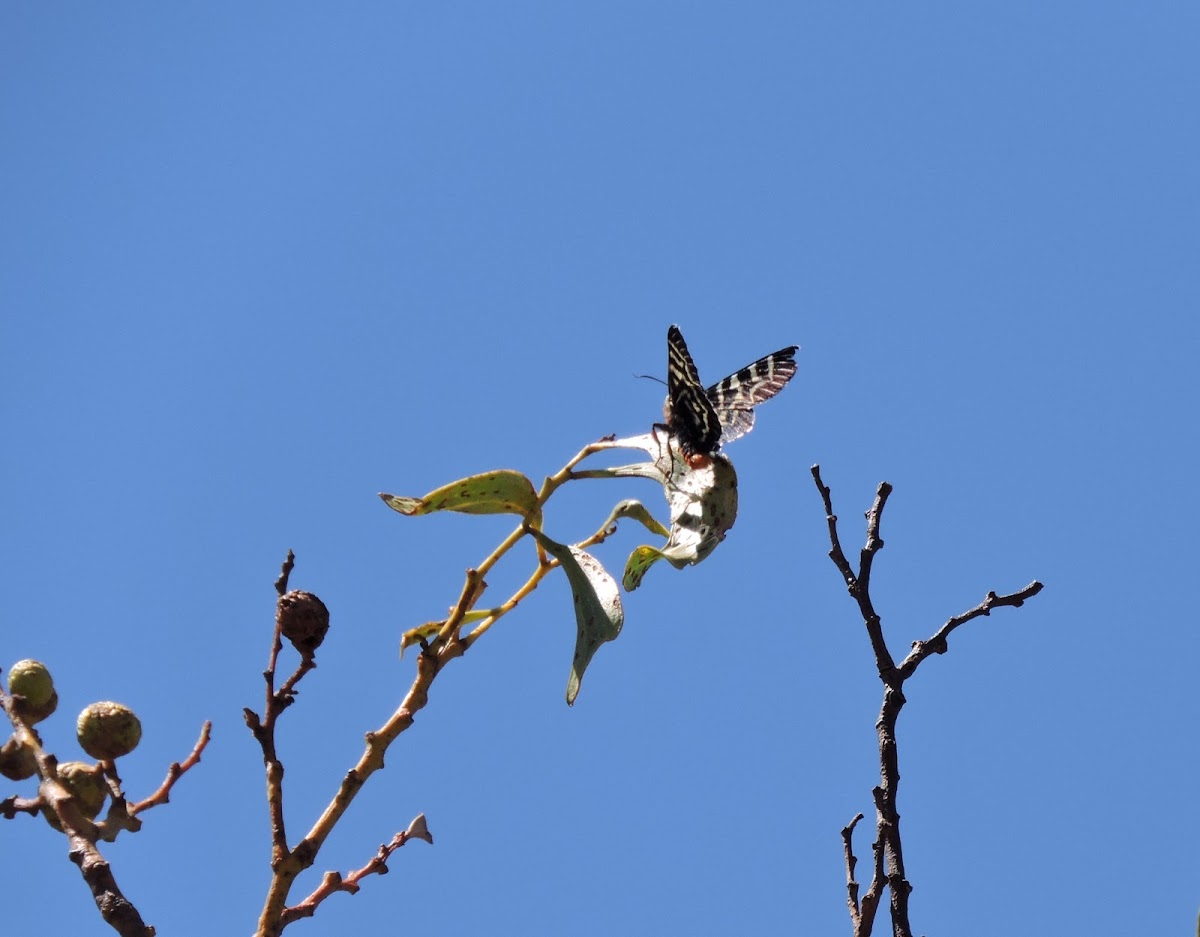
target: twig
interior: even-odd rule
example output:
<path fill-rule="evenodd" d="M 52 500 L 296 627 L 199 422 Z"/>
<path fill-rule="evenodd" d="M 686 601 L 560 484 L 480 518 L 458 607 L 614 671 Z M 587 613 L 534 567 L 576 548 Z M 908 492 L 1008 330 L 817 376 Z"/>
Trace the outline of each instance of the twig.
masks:
<path fill-rule="evenodd" d="M 858 932 L 860 919 L 859 890 L 859 884 L 854 877 L 854 872 L 857 862 L 853 852 L 852 838 L 855 827 L 865 816 L 859 812 L 842 831 L 842 835 L 847 879 L 847 903 L 855 933 Z"/>
<path fill-rule="evenodd" d="M 12 819 L 19 813 L 25 813 L 36 816 L 42 805 L 41 798 L 29 798 L 12 795 L 0 801 L 0 817 L 7 819 Z"/>
<path fill-rule="evenodd" d="M 868 521 L 868 535 L 866 543 L 860 554 L 860 569 L 857 576 L 846 557 L 840 542 L 837 526 L 838 518 L 833 512 L 830 489 L 822 482 L 819 465 L 813 465 L 811 471 L 823 501 L 831 543 L 830 557 L 842 575 L 848 590 L 859 606 L 875 655 L 881 677 L 887 682 L 892 678 L 895 667 L 882 633 L 881 622 L 873 607 L 869 591 L 870 575 L 874 557 L 885 545 L 879 533 L 883 510 L 893 489 L 889 483 L 883 481 L 878 487 L 875 500 L 866 516 Z"/>
<path fill-rule="evenodd" d="M 385 752 L 398 735 L 412 725 L 417 712 L 428 703 L 429 688 L 445 663 L 463 653 L 461 641 L 455 638 L 436 652 L 424 652 L 417 657 L 417 674 L 400 706 L 379 730 L 367 733 L 365 751 L 358 761 L 346 774 L 333 798 L 306 836 L 290 851 L 285 846 L 281 855 L 273 856 L 272 868 L 273 874 L 259 922 L 258 934 L 265 937 L 281 933 L 288 892 L 298 874 L 312 865 L 325 840 L 371 774 L 383 767 Z"/>
<path fill-rule="evenodd" d="M 275 691 L 275 678 L 279 652 L 282 647 L 282 624 L 284 601 L 291 572 L 294 567 L 294 553 L 289 550 L 275 585 L 278 596 L 273 634 L 268 666 L 263 673 L 265 685 L 265 701 L 264 712 L 261 718 L 248 707 L 243 710 L 244 719 L 260 745 L 266 770 L 268 807 L 272 837 L 272 868 L 276 867 L 287 857 L 288 849 L 283 804 L 283 765 L 278 757 L 275 742 L 275 727 L 280 714 L 290 705 L 294 698 L 294 686 L 316 665 L 311 655 L 304 655 L 296 669 L 284 682 L 279 691 Z"/>
<path fill-rule="evenodd" d="M 913 673 L 922 661 L 932 654 L 944 654 L 948 649 L 947 637 L 956 628 L 975 618 L 989 615 L 992 609 L 1006 606 L 1021 607 L 1026 600 L 1038 594 L 1043 588 L 1043 583 L 1034 581 L 1019 591 L 1002 596 L 990 591 L 980 604 L 966 612 L 950 619 L 928 640 L 915 642 L 912 649 L 899 668 L 902 677 L 906 679 Z"/>
<path fill-rule="evenodd" d="M 284 562 L 281 568 L 281 572 L 274 585 L 278 595 L 282 597 L 288 590 L 288 584 L 291 573 L 294 567 L 295 556 L 293 551 L 289 549 Z"/>
<path fill-rule="evenodd" d="M 275 632 L 267 668 L 264 675 L 267 685 L 267 705 L 266 712 L 270 712 L 272 700 L 275 696 L 274 681 L 279 652 L 282 648 L 282 624 L 279 605 L 277 604 Z M 295 557 L 293 551 L 289 549 L 284 562 L 281 567 L 281 572 L 274 584 L 277 594 L 281 598 L 287 593 L 290 575 L 294 567 Z M 303 673 L 295 673 L 291 681 L 292 685 L 302 677 Z"/>
<path fill-rule="evenodd" d="M 411 725 L 416 713 L 427 704 L 429 687 L 444 664 L 464 652 L 462 642 L 456 636 L 436 651 L 423 652 L 419 657 L 416 677 L 399 708 L 379 730 L 367 733 L 367 747 L 358 763 L 344 776 L 337 792 L 309 833 L 293 847 L 289 847 L 284 824 L 283 767 L 276 750 L 274 729 L 279 715 L 287 705 L 283 691 L 294 685 L 292 677 L 276 693 L 272 692 L 273 670 L 264 673 L 268 688 L 266 712 L 261 720 L 251 709 L 244 710 L 245 720 L 261 746 L 267 771 L 268 802 L 272 831 L 272 878 L 260 917 L 258 933 L 262 935 L 278 935 L 285 925 L 286 899 L 295 878 L 314 863 L 321 846 L 369 776 L 384 765 L 383 753 L 399 734 Z M 279 644 L 281 630 L 277 614 L 273 648 Z M 468 574 L 468 581 L 481 591 L 482 581 Z M 464 595 L 467 607 L 477 596 Z M 303 662 L 294 678 L 302 676 Z M 272 664 L 278 659 L 273 651 Z"/>
<path fill-rule="evenodd" d="M 861 907 L 862 914 L 860 927 L 860 931 L 855 937 L 865 937 L 871 933 L 875 916 L 881 901 L 883 890 L 886 883 L 885 868 L 885 846 L 877 824 L 876 837 L 872 844 L 872 880 L 867 892 L 862 898 Z"/>
<path fill-rule="evenodd" d="M 980 605 L 947 621 L 929 640 L 917 642 L 898 668 L 885 642 L 880 618 L 872 603 L 869 591 L 873 560 L 885 543 L 880 534 L 882 515 L 893 487 L 885 481 L 879 484 L 874 502 L 867 514 L 867 539 L 860 553 L 858 572 L 852 568 L 841 545 L 829 487 L 822 482 L 818 464 L 810 469 L 824 506 L 831 547 L 829 554 L 857 605 L 867 631 L 884 691 L 877 729 L 880 763 L 880 784 L 873 791 L 876 810 L 876 839 L 873 845 L 874 865 L 871 886 L 859 902 L 858 885 L 853 876 L 855 863 L 851 841 L 853 830 L 861 814 L 842 831 L 847 874 L 848 904 L 855 937 L 869 937 L 885 883 L 890 895 L 893 937 L 912 937 L 907 900 L 913 887 L 906 877 L 897 805 L 899 776 L 896 722 L 906 701 L 902 686 L 924 660 L 934 653 L 946 653 L 948 635 L 956 628 L 977 617 L 989 615 L 993 608 L 1006 606 L 1019 607 L 1043 588 L 1036 580 L 1023 589 L 1005 596 L 990 592 Z"/>
<path fill-rule="evenodd" d="M 210 740 L 212 721 L 204 721 L 200 735 L 191 753 L 182 763 L 172 763 L 169 767 L 167 775 L 161 786 L 147 798 L 129 806 L 128 812 L 131 817 L 151 807 L 169 802 L 170 791 L 181 776 L 200 762 L 201 755 Z"/>
<path fill-rule="evenodd" d="M 277 605 L 276 626 L 274 640 L 266 672 L 268 685 L 268 697 L 273 696 L 273 684 L 278 655 L 282 647 L 281 628 L 281 622 Z M 274 584 L 277 594 L 281 598 L 287 593 L 290 575 L 294 567 L 295 557 L 293 551 L 289 549 L 281 568 L 281 572 Z"/>
<path fill-rule="evenodd" d="M 389 843 L 381 845 L 376 855 L 364 867 L 343 875 L 334 871 L 325 874 L 319 887 L 297 905 L 285 909 L 281 917 L 281 923 L 285 926 L 298 919 L 313 916 L 321 903 L 333 894 L 340 891 L 356 894 L 360 889 L 360 881 L 369 875 L 375 874 L 382 875 L 388 872 L 387 859 L 411 838 L 421 838 L 432 845 L 433 839 L 426 826 L 425 818 L 422 814 L 415 818 L 408 830 L 397 833 Z"/>

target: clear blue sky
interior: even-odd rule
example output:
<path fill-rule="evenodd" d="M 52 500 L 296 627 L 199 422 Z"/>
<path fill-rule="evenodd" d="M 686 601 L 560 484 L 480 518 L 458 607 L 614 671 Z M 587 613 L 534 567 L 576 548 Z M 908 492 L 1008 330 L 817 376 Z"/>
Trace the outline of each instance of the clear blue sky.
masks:
<path fill-rule="evenodd" d="M 665 328 L 677 321 L 709 381 L 785 344 L 801 344 L 799 376 L 729 451 L 740 473 L 741 515 L 727 541 L 699 568 L 654 570 L 626 603 L 626 631 L 597 655 L 574 710 L 562 702 L 575 632 L 567 589 L 556 577 L 439 678 L 430 703 L 328 845 L 319 868 L 355 868 L 422 810 L 438 842 L 407 846 L 357 897 L 337 896 L 295 933 L 686 934 L 847 934 L 839 828 L 871 803 L 879 690 L 863 628 L 833 566 L 809 464 L 821 462 L 854 552 L 876 483 L 893 482 L 874 594 L 896 653 L 994 590 L 1047 583 L 1033 603 L 968 625 L 912 681 L 901 723 L 902 811 L 915 929 L 929 935 L 1188 933 L 1197 913 L 1195 498 L 1200 192 L 1200 16 L 1194 3 L 1054 4 L 356 4 L 18 5 L 0 14 L 0 392 L 3 402 L 3 661 L 38 656 L 55 672 L 63 708 L 43 733 L 51 749 L 74 755 L 73 716 L 90 700 L 118 698 L 142 714 L 146 742 L 123 765 L 129 791 L 144 796 L 211 717 L 216 729 L 203 763 L 135 835 L 106 848 L 121 885 L 163 935 L 250 933 L 268 876 L 261 757 L 241 721 L 242 706 L 260 707 L 277 569 L 289 546 L 299 557 L 292 584 L 318 593 L 332 609 L 333 629 L 281 730 L 291 831 L 304 831 L 409 683 L 414 663 L 395 658 L 401 630 L 445 613 L 467 568 L 512 528 L 510 519 L 397 516 L 375 492 L 415 495 L 472 471 L 511 466 L 539 480 L 593 438 L 644 431 L 660 412 L 662 388 L 632 375 L 665 372 Z M 25 817 L 2 827 L 6 931 L 106 934 L 61 840 Z M 632 480 L 571 485 L 551 504 L 546 530 L 563 541 L 586 535 L 619 497 L 639 497 L 664 514 L 659 491 Z M 597 553 L 615 569 L 646 534 L 631 526 Z M 490 579 L 496 600 L 529 568 L 524 550 Z"/>

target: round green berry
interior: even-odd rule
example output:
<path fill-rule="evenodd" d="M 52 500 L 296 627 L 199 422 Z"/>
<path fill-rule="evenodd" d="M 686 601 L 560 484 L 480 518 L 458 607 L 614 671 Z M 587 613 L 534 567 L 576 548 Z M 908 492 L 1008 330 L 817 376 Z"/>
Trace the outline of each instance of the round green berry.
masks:
<path fill-rule="evenodd" d="M 9 691 L 16 699 L 16 711 L 31 724 L 42 721 L 54 712 L 57 706 L 58 699 L 51 676 L 46 666 L 37 660 L 27 659 L 16 662 L 10 669 L 8 680 Z"/>
<path fill-rule="evenodd" d="M 135 749 L 141 738 L 141 722 L 133 711 L 119 703 L 104 701 L 91 704 L 82 711 L 77 719 L 77 738 L 85 753 L 99 760 L 110 760 L 124 756 Z"/>

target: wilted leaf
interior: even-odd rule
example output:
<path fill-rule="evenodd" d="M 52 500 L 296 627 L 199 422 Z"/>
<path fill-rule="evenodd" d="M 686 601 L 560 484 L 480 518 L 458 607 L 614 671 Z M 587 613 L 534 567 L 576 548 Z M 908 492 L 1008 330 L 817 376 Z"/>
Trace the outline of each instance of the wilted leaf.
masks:
<path fill-rule="evenodd" d="M 511 513 L 527 517 L 537 512 L 537 496 L 531 481 L 521 473 L 511 470 L 498 470 L 461 479 L 441 487 L 418 499 L 383 493 L 379 495 L 389 507 L 408 516 L 447 510 L 465 513 L 480 514 Z"/>
<path fill-rule="evenodd" d="M 623 627 L 623 610 L 617 585 L 613 578 L 594 557 L 582 550 L 553 541 L 535 529 L 532 534 L 546 551 L 560 561 L 573 593 L 577 624 L 577 639 L 566 696 L 569 705 L 573 705 L 579 691 L 583 674 L 600 645 L 617 637 Z"/>

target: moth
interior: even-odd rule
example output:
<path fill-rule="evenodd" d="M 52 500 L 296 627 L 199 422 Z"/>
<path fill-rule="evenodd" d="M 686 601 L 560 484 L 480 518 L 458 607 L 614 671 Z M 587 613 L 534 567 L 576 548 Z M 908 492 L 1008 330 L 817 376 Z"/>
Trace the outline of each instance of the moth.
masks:
<path fill-rule="evenodd" d="M 799 346 L 788 346 L 761 358 L 706 389 L 700 381 L 696 367 L 678 327 L 672 324 L 667 333 L 668 357 L 667 382 L 668 394 L 664 409 L 664 417 L 669 434 L 677 439 L 684 458 L 692 468 L 704 467 L 722 444 L 735 440 L 751 430 L 755 421 L 754 407 L 776 395 L 797 372 L 794 356 Z"/>

